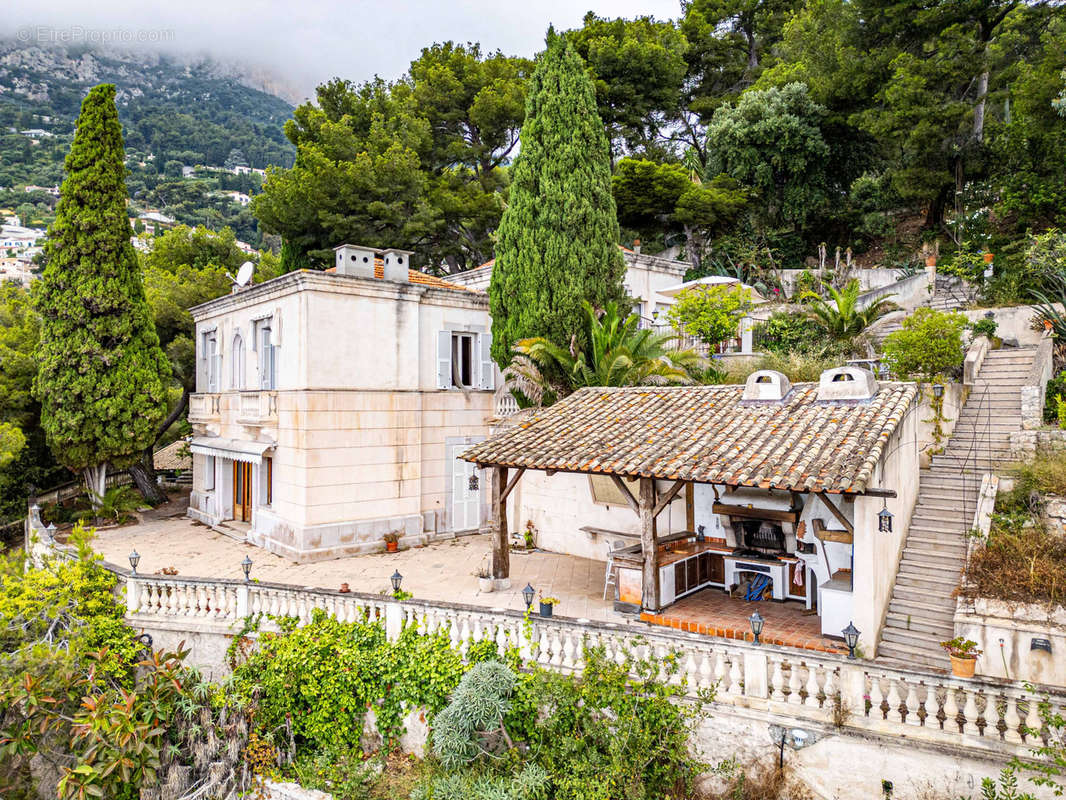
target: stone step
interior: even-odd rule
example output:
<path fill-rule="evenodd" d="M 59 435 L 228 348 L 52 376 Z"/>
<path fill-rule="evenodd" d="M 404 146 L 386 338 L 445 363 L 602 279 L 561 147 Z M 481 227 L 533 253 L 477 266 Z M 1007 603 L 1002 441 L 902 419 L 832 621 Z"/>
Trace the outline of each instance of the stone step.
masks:
<path fill-rule="evenodd" d="M 949 564 L 921 564 L 911 560 L 904 560 L 900 563 L 897 580 L 905 579 L 941 581 L 950 584 L 953 589 L 958 582 L 962 571 L 961 563 Z"/>
<path fill-rule="evenodd" d="M 965 509 L 962 505 L 951 508 L 936 507 L 920 502 L 912 516 L 911 525 L 919 527 L 929 524 L 954 523 L 965 523 Z"/>
<path fill-rule="evenodd" d="M 938 553 L 927 555 L 908 551 L 900 561 L 900 574 L 925 575 L 947 578 L 954 574 L 960 574 L 964 566 L 964 558 Z"/>
<path fill-rule="evenodd" d="M 939 646 L 940 639 L 931 633 L 886 627 L 881 635 L 884 642 L 913 648 L 918 651 L 931 655 L 941 650 Z"/>
<path fill-rule="evenodd" d="M 908 587 L 925 591 L 937 597 L 949 597 L 958 585 L 958 575 L 953 578 L 905 574 L 901 572 L 897 577 L 897 586 Z"/>
<path fill-rule="evenodd" d="M 930 617 L 947 614 L 953 616 L 956 605 L 954 598 L 940 599 L 932 598 L 918 594 L 909 595 L 905 592 L 899 597 L 894 597 L 889 606 L 890 612 Z"/>
<path fill-rule="evenodd" d="M 968 507 L 975 508 L 977 503 L 977 497 L 975 493 L 965 491 L 961 489 L 936 489 L 923 487 L 919 494 L 916 509 L 957 510 L 961 507 Z"/>
<path fill-rule="evenodd" d="M 969 524 L 965 520 L 961 520 L 957 523 L 950 523 L 942 521 L 927 521 L 923 520 L 919 521 L 912 520 L 910 527 L 910 532 L 922 535 L 941 537 L 962 537 L 969 529 Z"/>
<path fill-rule="evenodd" d="M 902 632 L 913 632 L 933 637 L 941 641 L 953 638 L 954 634 L 953 622 L 945 621 L 951 617 L 946 614 L 927 617 L 895 613 L 890 610 L 886 617 L 887 630 L 894 630 Z"/>
<path fill-rule="evenodd" d="M 947 670 L 950 665 L 948 658 L 939 647 L 934 651 L 928 648 L 917 648 L 890 642 L 882 642 L 878 649 L 877 661 L 891 667 L 903 669 L 914 668 Z"/>
<path fill-rule="evenodd" d="M 914 543 L 909 543 L 902 558 L 917 563 L 942 564 L 955 564 L 961 567 L 965 560 L 967 549 L 963 543 L 956 546 L 946 544 Z"/>
<path fill-rule="evenodd" d="M 959 534 L 953 534 L 949 536 L 939 537 L 924 535 L 916 531 L 912 530 L 908 532 L 907 543 L 907 547 L 917 547 L 924 550 L 928 550 L 937 551 L 938 548 L 943 547 L 951 548 L 959 546 L 964 541 Z"/>

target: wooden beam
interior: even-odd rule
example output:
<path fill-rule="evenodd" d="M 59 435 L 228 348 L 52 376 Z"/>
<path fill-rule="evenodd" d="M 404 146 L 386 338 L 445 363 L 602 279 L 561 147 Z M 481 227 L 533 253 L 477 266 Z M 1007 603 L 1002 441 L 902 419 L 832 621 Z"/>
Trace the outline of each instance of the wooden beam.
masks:
<path fill-rule="evenodd" d="M 896 490 L 886 489 L 875 489 L 868 489 L 858 494 L 857 496 L 865 496 L 881 498 L 895 498 L 898 496 Z"/>
<path fill-rule="evenodd" d="M 625 482 L 617 475 L 611 473 L 610 477 L 623 496 L 629 506 L 636 514 L 641 515 L 641 510 L 640 505 L 634 497 Z"/>
<path fill-rule="evenodd" d="M 817 493 L 824 504 L 838 521 L 840 522 L 849 533 L 854 534 L 853 526 L 834 503 L 830 499 L 826 493 Z"/>
<path fill-rule="evenodd" d="M 514 488 L 518 481 L 525 472 L 525 468 L 522 467 L 517 469 L 516 473 L 508 482 L 501 495 L 501 500 L 506 500 L 509 495 Z"/>
<path fill-rule="evenodd" d="M 686 485 L 686 481 L 682 480 L 677 480 L 669 490 L 658 498 L 653 511 L 653 517 L 657 517 L 676 496 L 682 488 Z"/>
<path fill-rule="evenodd" d="M 507 486 L 507 467 L 493 467 L 491 493 L 492 517 L 492 577 L 497 580 L 509 578 L 509 550 L 505 487 Z"/>
<path fill-rule="evenodd" d="M 642 582 L 642 609 L 656 613 L 660 610 L 660 592 L 658 546 L 653 513 L 655 502 L 654 478 L 640 478 L 639 491 L 640 498 L 639 507 L 641 540 L 643 559 Z"/>
<path fill-rule="evenodd" d="M 686 487 L 686 529 L 692 531 L 696 531 L 694 501 L 694 483 L 689 482 Z"/>
<path fill-rule="evenodd" d="M 732 504 L 714 503 L 711 510 L 716 514 L 727 516 L 780 521 L 796 523 L 799 518 L 799 512 L 768 509 L 752 508 Z"/>

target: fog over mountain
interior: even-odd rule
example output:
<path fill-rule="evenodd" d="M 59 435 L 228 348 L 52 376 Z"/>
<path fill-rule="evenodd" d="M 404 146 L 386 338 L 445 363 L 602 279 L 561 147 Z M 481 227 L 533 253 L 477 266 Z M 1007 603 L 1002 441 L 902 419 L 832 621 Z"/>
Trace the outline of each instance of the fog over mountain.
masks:
<path fill-rule="evenodd" d="M 207 57 L 223 66 L 236 64 L 254 85 L 296 102 L 312 94 L 316 85 L 335 76 L 361 82 L 377 74 L 389 79 L 400 76 L 424 46 L 436 41 L 479 41 L 486 50 L 499 49 L 508 54 L 531 55 L 541 49 L 548 24 L 563 28 L 578 27 L 586 10 L 605 16 L 653 14 L 662 19 L 679 15 L 679 0 L 588 0 L 580 5 L 566 0 L 537 0 L 521 3 L 503 3 L 496 0 L 467 0 L 457 3 L 410 0 L 391 2 L 308 0 L 297 4 L 240 0 L 222 3 L 195 0 L 166 4 L 149 4 L 127 0 L 106 0 L 92 4 L 70 0 L 46 0 L 40 3 L 8 6 L 0 22 L 0 36 L 14 37 L 23 44 L 103 44 L 177 54 L 194 61 Z"/>

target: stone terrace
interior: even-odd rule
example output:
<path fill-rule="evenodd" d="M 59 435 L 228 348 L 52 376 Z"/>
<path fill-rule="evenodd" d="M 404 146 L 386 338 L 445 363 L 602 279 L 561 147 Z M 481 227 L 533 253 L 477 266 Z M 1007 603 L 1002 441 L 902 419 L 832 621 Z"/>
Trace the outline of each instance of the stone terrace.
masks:
<path fill-rule="evenodd" d="M 139 574 L 159 574 L 165 568 L 176 568 L 178 578 L 242 579 L 241 562 L 247 554 L 253 561 L 251 578 L 302 587 L 336 590 L 346 581 L 353 592 L 380 593 L 391 591 L 390 577 L 396 569 L 404 576 L 403 588 L 417 599 L 522 611 L 525 607 L 520 591 L 528 583 L 544 595 L 559 598 L 556 614 L 573 619 L 628 624 L 645 631 L 645 622 L 731 639 L 752 639 L 746 618 L 757 608 L 766 619 L 763 637 L 767 643 L 832 652 L 839 644 L 819 637 L 817 616 L 805 616 L 800 603 L 749 603 L 729 598 L 717 590 L 705 590 L 683 600 L 663 612 L 664 616 L 639 618 L 614 612 L 612 601 L 603 601 L 604 562 L 548 552 L 511 555 L 511 589 L 492 593 L 480 593 L 475 570 L 492 548 L 488 534 L 468 536 L 392 553 L 368 554 L 302 565 L 240 541 L 240 532 L 214 530 L 184 517 L 174 504 L 170 509 L 147 513 L 139 524 L 99 531 L 93 546 L 108 562 L 128 568 L 128 555 L 135 548 L 140 555 Z"/>

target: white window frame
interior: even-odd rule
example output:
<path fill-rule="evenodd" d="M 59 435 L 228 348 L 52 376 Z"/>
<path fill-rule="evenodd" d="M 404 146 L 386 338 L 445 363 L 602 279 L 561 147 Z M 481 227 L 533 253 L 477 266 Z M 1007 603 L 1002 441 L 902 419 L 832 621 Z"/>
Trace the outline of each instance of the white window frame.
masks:
<path fill-rule="evenodd" d="M 205 491 L 215 491 L 216 479 L 215 473 L 216 469 L 216 461 L 215 456 L 204 456 L 204 480 L 203 482 Z"/>
<path fill-rule="evenodd" d="M 220 391 L 221 368 L 221 354 L 218 347 L 218 336 L 216 328 L 202 332 L 202 345 L 203 359 L 205 366 L 205 380 L 207 393 L 214 393 Z"/>
<path fill-rule="evenodd" d="M 258 387 L 262 390 L 274 390 L 277 386 L 276 363 L 276 347 L 273 343 L 273 316 L 266 316 L 253 321 L 253 349 L 258 355 Z"/>
<path fill-rule="evenodd" d="M 236 331 L 233 338 L 231 366 L 231 387 L 235 390 L 239 391 L 245 389 L 245 383 L 246 363 L 244 341 L 243 336 L 240 331 Z"/>
<path fill-rule="evenodd" d="M 473 390 L 493 390 L 495 386 L 495 365 L 491 356 L 492 333 L 474 328 L 465 328 L 455 327 L 439 331 L 437 338 L 437 385 L 438 389 Z M 461 351 L 461 343 L 469 340 L 469 382 L 464 385 L 459 371 L 461 367 L 455 363 L 455 355 Z"/>

